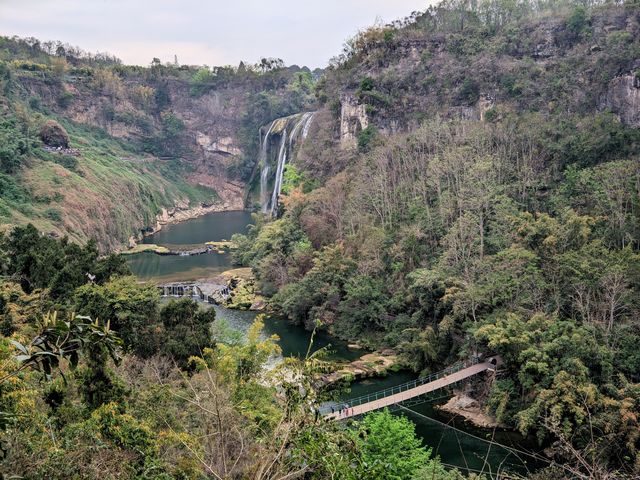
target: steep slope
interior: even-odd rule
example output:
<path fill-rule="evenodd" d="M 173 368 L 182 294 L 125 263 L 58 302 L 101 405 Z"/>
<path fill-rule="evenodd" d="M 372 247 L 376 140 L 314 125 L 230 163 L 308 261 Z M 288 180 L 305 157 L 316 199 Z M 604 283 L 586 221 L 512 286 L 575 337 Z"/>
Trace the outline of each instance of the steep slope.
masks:
<path fill-rule="evenodd" d="M 633 3 L 615 4 L 488 2 L 446 2 L 393 25 L 371 28 L 352 39 L 317 87 L 322 104 L 292 167 L 295 174 L 285 174 L 282 216 L 238 238 L 237 262 L 252 266 L 272 305 L 295 322 L 324 329 L 372 348 L 394 348 L 409 368 L 428 373 L 462 358 L 498 353 L 506 360 L 501 376 L 489 385 L 468 385 L 469 391 L 498 419 L 525 433 L 535 432 L 540 440 L 553 440 L 558 460 L 582 470 L 580 455 L 598 451 L 594 469 L 638 476 L 640 464 L 637 423 L 625 424 L 628 412 L 638 419 L 640 366 L 635 346 L 640 338 L 640 142 L 637 71 L 640 54 L 640 7 Z M 607 433 L 594 439 L 591 429 Z"/>

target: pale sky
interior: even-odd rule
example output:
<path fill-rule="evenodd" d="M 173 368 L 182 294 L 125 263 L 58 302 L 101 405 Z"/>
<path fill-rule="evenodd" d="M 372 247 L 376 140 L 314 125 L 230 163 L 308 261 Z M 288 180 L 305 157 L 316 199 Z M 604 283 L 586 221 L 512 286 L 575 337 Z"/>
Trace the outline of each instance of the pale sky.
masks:
<path fill-rule="evenodd" d="M 325 66 L 329 59 L 340 52 L 344 41 L 359 30 L 371 25 L 378 19 L 387 22 L 410 15 L 413 11 L 426 9 L 433 0 L 0 0 L 0 36 L 31 36 L 44 40 L 59 40 L 92 52 L 108 52 L 122 59 L 124 63 L 148 65 L 153 57 L 172 62 L 175 54 L 181 64 L 210 65 L 238 64 L 241 60 L 255 63 L 262 57 L 280 57 L 288 64 L 306 65 L 312 68 Z"/>

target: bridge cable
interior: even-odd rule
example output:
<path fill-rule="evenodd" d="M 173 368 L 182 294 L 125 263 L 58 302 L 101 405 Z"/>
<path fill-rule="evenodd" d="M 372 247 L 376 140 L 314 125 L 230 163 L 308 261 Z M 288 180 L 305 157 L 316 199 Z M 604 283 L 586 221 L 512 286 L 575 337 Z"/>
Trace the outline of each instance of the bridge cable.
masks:
<path fill-rule="evenodd" d="M 506 450 L 513 452 L 514 454 L 519 453 L 550 464 L 556 463 L 544 457 L 539 454 L 528 452 L 504 445 L 494 441 L 485 439 L 470 433 L 466 432 L 455 427 L 415 411 L 402 405 L 398 404 L 399 408 L 406 410 L 418 416 L 436 423 L 448 428 L 455 430 L 478 440 L 488 443 L 492 443 Z"/>

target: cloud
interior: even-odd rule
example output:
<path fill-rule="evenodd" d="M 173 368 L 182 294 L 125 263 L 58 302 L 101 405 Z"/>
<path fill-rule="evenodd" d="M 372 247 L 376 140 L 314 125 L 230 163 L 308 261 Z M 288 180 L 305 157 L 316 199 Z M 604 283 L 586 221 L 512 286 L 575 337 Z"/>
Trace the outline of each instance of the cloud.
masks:
<path fill-rule="evenodd" d="M 264 56 L 283 58 L 288 63 L 305 64 L 313 67 L 325 65 L 329 58 L 339 52 L 345 39 L 373 23 L 379 17 L 388 21 L 408 15 L 414 10 L 424 9 L 429 4 L 424 0 L 328 0 L 304 3 L 296 0 L 58 0 L 54 2 L 46 0 L 0 0 L 0 31 L 6 35 L 34 36 L 44 40 L 61 40 L 91 51 L 107 51 L 123 59 L 126 63 L 147 64 L 153 56 L 169 61 L 177 54 L 180 62 L 192 64 L 237 64 L 241 60 L 253 62 Z"/>

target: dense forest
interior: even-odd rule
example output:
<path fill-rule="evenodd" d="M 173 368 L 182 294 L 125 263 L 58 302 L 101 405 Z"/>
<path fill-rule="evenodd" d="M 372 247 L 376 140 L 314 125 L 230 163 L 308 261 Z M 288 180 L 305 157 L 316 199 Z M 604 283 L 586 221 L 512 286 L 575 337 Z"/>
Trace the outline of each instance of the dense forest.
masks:
<path fill-rule="evenodd" d="M 236 261 L 253 268 L 274 306 L 295 322 L 326 328 L 335 334 L 376 347 L 395 347 L 411 368 L 427 373 L 478 352 L 502 354 L 508 373 L 493 384 L 486 403 L 498 418 L 524 433 L 533 432 L 542 441 L 570 442 L 580 453 L 587 478 L 605 478 L 600 469 L 638 472 L 638 422 L 640 366 L 637 347 L 640 336 L 640 172 L 638 127 L 615 86 L 629 77 L 634 95 L 640 48 L 637 5 L 483 2 L 473 9 L 466 2 L 446 2 L 395 24 L 368 29 L 351 40 L 318 85 L 318 98 L 324 104 L 313 127 L 316 131 L 289 172 L 281 217 L 235 239 L 241 246 Z M 350 96 L 363 106 L 369 123 L 356 134 L 356 150 L 345 149 L 333 132 L 339 129 Z"/>
<path fill-rule="evenodd" d="M 636 100 L 640 90 L 640 6 L 635 1 L 613 2 L 446 1 L 391 24 L 373 26 L 350 39 L 324 72 L 283 65 L 277 58 L 233 67 L 189 67 L 153 61 L 150 67 L 125 66 L 109 55 L 91 55 L 63 44 L 0 38 L 0 424 L 0 472 L 5 478 L 266 479 L 326 479 L 453 480 L 521 477 L 505 472 L 463 473 L 445 464 L 420 442 L 409 419 L 383 410 L 349 422 L 327 422 L 318 417 L 317 406 L 340 392 L 318 387 L 317 376 L 332 370 L 325 348 L 272 365 L 279 339 L 263 335 L 264 319 L 260 314 L 245 338 L 192 299 L 161 301 L 157 287 L 137 281 L 122 257 L 107 250 L 151 222 L 160 209 L 185 196 L 196 202 L 216 202 L 222 192 L 195 178 L 205 167 L 194 162 L 197 107 L 223 97 L 232 115 L 214 128 L 230 134 L 241 153 L 227 155 L 209 174 L 244 183 L 246 194 L 255 188 L 260 128 L 277 118 L 316 108 L 308 137 L 286 168 L 279 210 L 274 218 L 257 213 L 248 234 L 234 236 L 234 262 L 251 268 L 272 312 L 315 332 L 322 330 L 372 349 L 394 349 L 403 367 L 425 375 L 462 360 L 498 354 L 505 363 L 478 400 L 500 424 L 536 438 L 541 465 L 528 479 L 634 479 L 640 475 L 640 123 Z M 99 229 L 76 231 L 71 219 L 82 210 L 79 222 Z M 102 209 L 83 208 L 103 195 L 111 202 Z"/>

